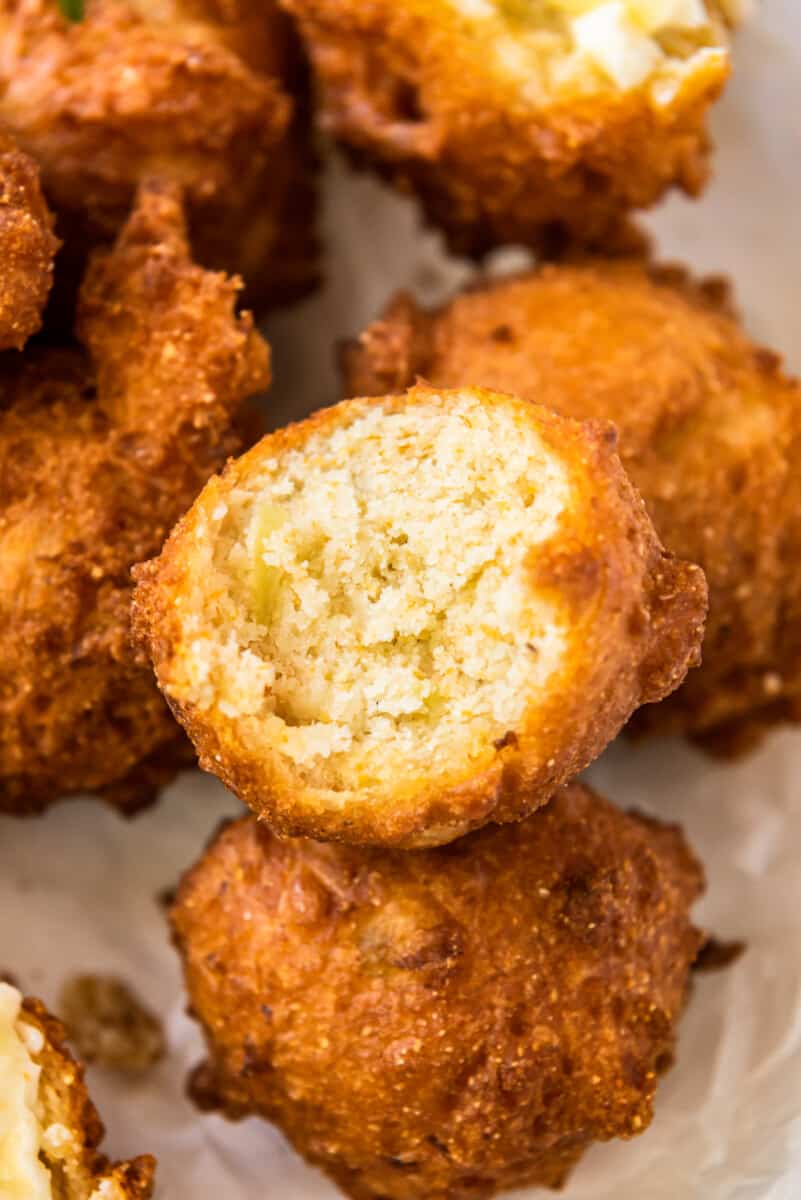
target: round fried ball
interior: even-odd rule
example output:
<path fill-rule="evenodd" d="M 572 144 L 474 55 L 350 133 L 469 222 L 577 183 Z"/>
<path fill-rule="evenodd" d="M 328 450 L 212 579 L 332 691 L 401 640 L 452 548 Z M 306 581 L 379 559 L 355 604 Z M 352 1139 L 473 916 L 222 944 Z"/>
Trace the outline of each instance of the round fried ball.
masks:
<path fill-rule="evenodd" d="M 795 567 L 801 555 L 801 478 L 797 466 L 801 442 L 801 388 L 783 373 L 778 356 L 749 340 L 728 309 L 725 290 L 718 281 L 698 286 L 680 270 L 651 268 L 641 263 L 596 261 L 553 267 L 470 289 L 437 312 L 425 313 L 403 296 L 345 352 L 345 387 L 366 395 L 401 388 L 421 374 L 439 388 L 473 385 L 508 389 L 574 418 L 610 420 L 618 431 L 620 456 L 668 550 L 703 566 L 709 586 L 710 606 L 700 667 L 667 702 L 637 712 L 635 729 L 688 734 L 719 753 L 746 749 L 776 721 L 801 719 L 801 575 Z"/>
<path fill-rule="evenodd" d="M 702 889 L 702 871 L 677 828 L 621 812 L 582 786 L 570 785 L 541 811 L 519 824 L 490 827 L 443 848 L 407 853 L 280 840 L 250 817 L 222 830 L 180 886 L 171 917 L 192 1007 L 205 1032 L 209 1059 L 194 1075 L 193 1090 L 200 1105 L 237 1117 L 255 1113 L 275 1122 L 302 1155 L 323 1169 L 355 1200 L 479 1200 L 502 1188 L 528 1184 L 559 1186 L 591 1141 L 637 1135 L 649 1125 L 658 1076 L 672 1061 L 675 1024 L 684 1004 L 689 971 L 701 941 L 687 913 Z"/>
<path fill-rule="evenodd" d="M 708 148 L 705 120 L 708 108 L 722 90 L 729 71 L 728 25 L 736 7 L 727 0 L 410 0 L 280 0 L 297 19 L 318 79 L 322 123 L 362 160 L 377 166 L 404 188 L 418 193 L 428 217 L 443 228 L 455 249 L 475 253 L 503 243 L 518 242 L 546 248 L 567 238 L 595 244 L 614 236 L 627 210 L 651 206 L 672 184 L 697 194 L 706 180 Z"/>
<path fill-rule="evenodd" d="M 275 828 L 285 832 L 355 842 L 415 846 L 446 842 L 490 820 L 516 820 L 539 805 L 603 749 L 638 705 L 665 696 L 696 660 L 705 607 L 705 585 L 699 569 L 665 554 L 615 454 L 608 427 L 578 424 L 507 395 L 473 389 L 437 392 L 421 384 L 402 395 L 346 402 L 268 437 L 208 484 L 155 561 L 136 569 L 135 629 L 152 656 L 160 686 L 199 750 L 200 760 Z"/>

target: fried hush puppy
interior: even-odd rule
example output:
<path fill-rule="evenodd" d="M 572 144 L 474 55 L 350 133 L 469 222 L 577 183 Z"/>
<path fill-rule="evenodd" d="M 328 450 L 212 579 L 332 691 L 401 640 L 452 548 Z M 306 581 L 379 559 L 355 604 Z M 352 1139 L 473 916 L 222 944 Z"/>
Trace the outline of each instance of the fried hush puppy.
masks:
<path fill-rule="evenodd" d="M 237 281 L 192 265 L 176 192 L 154 183 L 145 186 L 114 250 L 97 256 L 82 287 L 74 347 L 29 347 L 23 355 L 0 359 L 0 688 L 0 813 L 34 813 L 62 796 L 94 791 L 125 810 L 144 804 L 188 756 L 185 741 L 158 692 L 147 663 L 137 661 L 129 641 L 130 565 L 157 552 L 171 527 L 207 479 L 242 442 L 232 424 L 243 399 L 267 385 L 269 350 L 253 329 L 249 315 L 236 316 Z"/>
<path fill-rule="evenodd" d="M 314 66 L 321 95 L 322 121 L 358 157 L 376 165 L 402 187 L 417 193 L 430 220 L 442 227 L 456 251 L 479 254 L 498 244 L 517 242 L 548 250 L 566 238 L 594 245 L 613 235 L 628 210 L 651 206 L 673 184 L 694 195 L 702 189 L 707 173 L 706 111 L 721 91 L 729 72 L 728 33 L 739 5 L 721 0 L 408 0 L 280 0 L 296 17 Z"/>
<path fill-rule="evenodd" d="M 11 348 L 20 349 L 41 326 L 41 314 L 51 288 L 55 255 L 59 244 L 53 232 L 53 219 L 42 194 L 37 166 L 29 156 L 21 152 L 13 140 L 0 129 L 0 351 Z"/>
<path fill-rule="evenodd" d="M 682 270 L 600 261 L 553 267 L 468 290 L 438 311 L 427 313 L 403 295 L 345 353 L 345 387 L 368 395 L 401 388 L 421 374 L 439 388 L 472 384 L 510 390 L 573 418 L 610 420 L 618 430 L 620 458 L 643 497 L 658 534 L 671 552 L 703 566 L 709 586 L 710 606 L 700 670 L 691 672 L 682 688 L 663 704 L 638 711 L 632 727 L 645 731 L 687 734 L 720 754 L 746 750 L 776 721 L 801 719 L 801 479 L 797 467 L 801 451 L 801 387 L 783 373 L 778 356 L 752 343 L 737 324 L 720 283 L 694 284 Z"/>
<path fill-rule="evenodd" d="M 481 1200 L 499 1189 L 528 1184 L 558 1187 L 591 1142 L 637 1135 L 649 1125 L 658 1077 L 672 1062 L 675 1025 L 684 1005 L 689 969 L 702 942 L 687 913 L 704 886 L 702 872 L 678 828 L 621 812 L 581 785 L 568 785 L 542 811 L 516 825 L 490 826 L 446 847 L 411 853 L 278 839 L 250 816 L 223 829 L 181 884 L 170 916 L 193 1012 L 204 1028 L 209 1058 L 193 1075 L 196 1101 L 234 1118 L 256 1113 L 276 1123 L 300 1153 L 327 1172 L 353 1200 Z"/>
<path fill-rule="evenodd" d="M 58 215 L 58 229 L 71 255 L 58 275 L 79 281 L 87 248 L 111 241 L 128 216 L 138 183 L 151 174 L 171 178 L 184 188 L 194 257 L 205 266 L 241 274 L 249 284 L 248 304 L 260 306 L 301 294 L 314 283 L 317 271 L 313 224 L 313 158 L 309 147 L 303 72 L 288 20 L 270 0 L 158 0 L 88 0 L 82 20 L 68 21 L 56 0 L 0 0 L 0 118 L 40 164 L 45 194 Z"/>
<path fill-rule="evenodd" d="M 702 572 L 664 552 L 617 458 L 610 427 L 572 422 L 510 396 L 473 389 L 439 392 L 420 385 L 401 395 L 345 402 L 269 436 L 209 483 L 156 560 L 136 568 L 135 631 L 151 655 L 161 688 L 198 749 L 201 762 L 281 833 L 410 847 L 446 842 L 488 822 L 517 820 L 548 800 L 555 789 L 600 753 L 637 706 L 670 693 L 697 658 L 707 597 Z"/>
<path fill-rule="evenodd" d="M 152 1195 L 155 1161 L 149 1156 L 111 1165 L 97 1150 L 105 1132 L 84 1083 L 82 1066 L 75 1062 L 64 1045 L 64 1029 L 37 1000 L 24 999 L 16 989 L 0 981 L 0 1194 L 8 1200 L 146 1200 Z"/>

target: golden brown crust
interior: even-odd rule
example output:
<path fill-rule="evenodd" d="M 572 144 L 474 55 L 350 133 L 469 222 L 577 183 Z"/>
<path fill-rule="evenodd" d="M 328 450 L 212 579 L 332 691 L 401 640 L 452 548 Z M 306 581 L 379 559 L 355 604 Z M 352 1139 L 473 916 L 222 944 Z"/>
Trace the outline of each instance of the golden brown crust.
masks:
<path fill-rule="evenodd" d="M 353 399 L 269 436 L 209 483 L 188 514 L 179 522 L 158 558 L 135 569 L 134 635 L 150 654 L 161 688 L 198 751 L 201 766 L 217 775 L 261 817 L 282 834 L 405 847 L 443 843 L 492 821 L 516 821 L 547 801 L 556 787 L 574 776 L 605 748 L 638 705 L 658 700 L 674 689 L 697 659 L 706 606 L 706 590 L 701 570 L 664 552 L 618 460 L 609 426 L 570 423 L 535 405 L 521 410 L 555 458 L 567 466 L 571 487 L 568 510 L 556 533 L 533 551 L 529 579 L 532 593 L 554 604 L 569 632 L 557 672 L 532 696 L 518 727 L 494 744 L 472 747 L 470 760 L 428 764 L 427 770 L 355 790 L 329 791 L 310 785 L 289 757 L 261 741 L 255 751 L 235 718 L 223 712 L 218 702 L 203 706 L 193 698 L 187 672 L 195 652 L 183 600 L 205 585 L 198 554 L 215 536 L 213 512 L 229 491 L 250 476 L 261 462 L 303 445 L 312 434 L 339 428 L 364 411 L 365 402 Z M 378 399 L 385 412 L 431 402 L 436 393 L 420 384 L 405 395 Z M 515 398 L 471 389 L 483 405 L 521 408 Z M 445 408 L 459 396 L 447 393 L 435 401 Z"/>
<path fill-rule="evenodd" d="M 41 315 L 52 283 L 53 263 L 59 243 L 53 232 L 53 219 L 42 194 L 37 166 L 29 156 L 21 152 L 13 140 L 0 130 L 0 350 L 19 349 L 41 327 Z"/>
<path fill-rule="evenodd" d="M 596 245 L 617 236 L 618 225 L 629 209 L 649 207 L 674 184 L 694 196 L 703 188 L 707 174 L 708 140 L 705 129 L 705 114 L 724 86 L 728 70 L 723 57 L 710 61 L 687 79 L 670 105 L 658 107 L 643 89 L 619 92 L 610 87 L 601 94 L 541 104 L 525 99 L 521 80 L 495 65 L 484 38 L 466 30 L 464 21 L 445 0 L 412 0 L 401 5 L 387 0 L 280 0 L 296 16 L 313 63 L 322 95 L 322 123 L 361 159 L 377 166 L 403 189 L 417 192 L 429 218 L 444 229 L 454 250 L 479 254 L 498 244 L 519 242 L 550 251 L 568 239 Z"/>
<path fill-rule="evenodd" d="M 680 269 L 600 261 L 557 267 L 470 289 L 438 312 L 425 313 L 408 297 L 400 297 L 344 354 L 345 388 L 380 394 L 423 374 L 440 387 L 473 384 L 506 388 L 576 418 L 609 419 L 618 429 L 620 455 L 668 549 L 704 567 L 711 594 L 701 670 L 693 672 L 676 695 L 657 707 L 640 710 L 634 720 L 635 729 L 689 734 L 717 753 L 738 753 L 754 745 L 773 723 L 801 718 L 801 583 L 794 565 L 801 553 L 801 486 L 796 468 L 801 436 L 801 390 L 783 373 L 779 357 L 752 343 L 738 327 L 720 280 L 696 285 Z"/>
<path fill-rule="evenodd" d="M 4 0 L 0 4 L 0 116 L 40 164 L 46 196 L 56 211 L 69 256 L 59 273 L 59 284 L 79 281 L 87 247 L 113 239 L 127 217 L 138 184 L 151 174 L 168 175 L 184 189 L 195 257 L 204 265 L 243 275 L 249 287 L 248 303 L 262 305 L 301 294 L 316 282 L 316 250 L 313 234 L 313 159 L 308 143 L 302 67 L 285 20 L 274 3 L 255 0 L 163 0 L 153 5 L 131 0 L 89 0 L 83 20 L 69 23 L 52 0 Z"/>
<path fill-rule="evenodd" d="M 32 1058 L 41 1068 L 39 1091 L 43 1128 L 62 1126 L 71 1139 L 58 1138 L 63 1147 L 57 1155 L 44 1150 L 43 1159 L 51 1175 L 54 1200 L 94 1200 L 95 1189 L 104 1184 L 103 1196 L 111 1200 L 149 1200 L 153 1191 L 156 1163 L 152 1156 L 146 1155 L 113 1164 L 97 1150 L 104 1138 L 104 1128 L 84 1081 L 84 1067 L 71 1056 L 65 1044 L 66 1033 L 61 1023 L 52 1016 L 40 1001 L 28 998 L 24 1002 L 20 1020 L 41 1032 L 45 1044 L 40 1052 L 32 1053 Z"/>
<path fill-rule="evenodd" d="M 623 814 L 579 784 L 560 790 L 550 805 L 521 824 L 487 828 L 447 847 L 410 854 L 279 840 L 250 817 L 222 830 L 180 886 L 171 917 L 192 1007 L 206 1034 L 209 1061 L 194 1077 L 194 1090 L 204 1107 L 218 1106 L 232 1118 L 255 1112 L 277 1123 L 301 1153 L 325 1170 L 356 1200 L 475 1200 L 523 1183 L 558 1186 L 591 1140 L 633 1136 L 649 1124 L 658 1076 L 672 1060 L 675 1023 L 683 1007 L 689 969 L 702 940 L 688 919 L 689 907 L 702 889 L 702 873 L 677 828 Z"/>
<path fill-rule="evenodd" d="M 190 260 L 176 192 L 153 183 L 146 187 L 114 250 L 95 259 L 82 290 L 78 327 L 84 347 L 29 349 L 21 358 L 3 362 L 0 409 L 0 553 L 4 564 L 0 611 L 0 812 L 32 813 L 71 793 L 93 790 L 128 812 L 148 801 L 188 758 L 184 742 L 145 665 L 137 662 L 129 643 L 130 566 L 159 549 L 166 533 L 208 477 L 242 443 L 232 425 L 241 401 L 268 383 L 268 352 L 248 316 L 236 316 L 237 282 L 199 269 Z"/>

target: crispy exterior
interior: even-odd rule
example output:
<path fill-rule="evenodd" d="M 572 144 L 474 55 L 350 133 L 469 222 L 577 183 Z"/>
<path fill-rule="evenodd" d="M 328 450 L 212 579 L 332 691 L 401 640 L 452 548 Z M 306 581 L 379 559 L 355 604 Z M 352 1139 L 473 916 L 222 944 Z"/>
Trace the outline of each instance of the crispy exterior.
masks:
<path fill-rule="evenodd" d="M 2 364 L 0 379 L 0 561 L 0 811 L 26 814 L 74 792 L 96 791 L 128 811 L 145 803 L 188 757 L 181 737 L 145 665 L 136 661 L 129 643 L 130 567 L 157 551 L 171 526 L 213 470 L 242 443 L 230 425 L 243 399 L 268 383 L 268 352 L 248 316 L 236 316 L 237 281 L 201 270 L 190 261 L 177 195 L 154 184 L 146 187 L 113 252 L 97 257 L 82 288 L 79 336 L 85 348 L 38 348 Z"/>
<path fill-rule="evenodd" d="M 261 743 L 255 751 L 218 703 L 203 707 L 192 698 L 192 657 L 196 652 L 182 600 L 204 586 L 204 568 L 198 556 L 215 536 L 213 513 L 219 503 L 264 460 L 301 446 L 311 434 L 350 420 L 364 402 L 353 399 L 269 436 L 207 485 L 187 515 L 178 523 L 158 559 L 135 568 L 134 633 L 152 657 L 160 687 L 198 750 L 201 767 L 214 773 L 274 829 L 286 834 L 359 843 L 408 847 L 442 844 L 490 821 L 514 822 L 548 801 L 554 790 L 600 754 L 640 704 L 657 701 L 676 688 L 697 659 L 706 608 L 706 587 L 700 569 L 665 553 L 617 457 L 609 426 L 569 423 L 534 405 L 529 417 L 549 452 L 567 466 L 571 481 L 570 508 L 553 537 L 535 548 L 528 578 L 532 591 L 554 603 L 568 630 L 562 661 L 544 689 L 535 688 L 519 726 L 491 745 L 475 747 L 470 760 L 432 764 L 422 776 L 412 772 L 355 790 L 328 791 L 308 785 L 290 757 Z M 402 396 L 380 398 L 390 409 L 427 401 L 431 390 L 422 386 Z M 519 402 L 487 392 L 480 396 L 485 405 Z"/>
<path fill-rule="evenodd" d="M 85 19 L 71 24 L 52 0 L 0 0 L 0 116 L 40 164 L 45 194 L 56 211 L 69 256 L 59 274 L 59 283 L 78 283 L 87 247 L 111 240 L 127 217 L 138 182 L 150 175 L 169 176 L 185 189 L 194 255 L 204 265 L 242 274 L 249 286 L 248 303 L 261 305 L 299 295 L 316 281 L 316 248 L 313 236 L 312 156 L 308 145 L 302 71 L 286 20 L 271 0 L 161 0 L 155 4 L 127 0 L 88 0 Z"/>
<path fill-rule="evenodd" d="M 31 158 L 19 150 L 14 140 L 0 130 L 0 350 L 22 347 L 28 338 L 40 328 L 42 311 L 52 283 L 53 261 L 59 244 L 53 233 L 53 218 L 42 195 L 37 167 Z"/>
<path fill-rule="evenodd" d="M 444 848 L 408 854 L 279 840 L 250 818 L 222 830 L 180 886 L 171 916 L 193 1011 L 204 1028 L 210 1058 L 194 1077 L 196 1099 L 235 1118 L 254 1112 L 276 1122 L 302 1154 L 324 1169 L 356 1200 L 482 1200 L 499 1188 L 527 1184 L 558 1186 L 590 1141 L 633 1136 L 648 1126 L 659 1073 L 671 1063 L 675 1029 L 700 937 L 689 921 L 688 908 L 702 889 L 702 872 L 677 828 L 622 813 L 579 784 L 562 789 L 546 809 L 516 826 L 491 827 Z"/>
<path fill-rule="evenodd" d="M 70 1133 L 72 1140 L 61 1158 L 44 1152 L 44 1162 L 51 1174 L 54 1200 L 89 1200 L 101 1184 L 103 1200 L 148 1200 L 152 1196 L 156 1163 L 150 1155 L 113 1164 L 97 1150 L 104 1136 L 104 1129 L 85 1083 L 83 1066 L 75 1061 L 64 1043 L 65 1029 L 38 1000 L 26 999 L 20 1019 L 40 1032 L 45 1040 L 41 1053 L 31 1055 L 42 1070 L 39 1091 L 43 1128 L 57 1124 Z"/>
<path fill-rule="evenodd" d="M 659 110 L 641 89 L 622 93 L 610 88 L 599 94 L 541 105 L 523 98 L 521 80 L 494 64 L 483 39 L 468 30 L 447 0 L 280 0 L 298 19 L 322 92 L 322 123 L 362 159 L 376 165 L 402 188 L 417 193 L 429 218 L 444 229 L 454 250 L 479 254 L 498 244 L 520 242 L 551 251 L 567 239 L 596 244 L 615 237 L 621 218 L 628 209 L 650 207 L 672 184 L 697 195 L 706 181 L 708 146 L 704 115 L 724 85 L 728 67 L 718 60 L 693 73 L 670 106 Z"/>
<path fill-rule="evenodd" d="M 650 269 L 641 264 L 596 262 L 553 268 L 469 290 L 439 312 L 425 314 L 407 297 L 399 297 L 380 320 L 344 351 L 346 387 L 368 393 L 401 387 L 420 374 L 440 386 L 475 384 L 508 389 L 573 417 L 610 420 L 618 428 L 621 459 L 642 494 L 658 532 L 669 550 L 704 567 L 711 594 L 701 670 L 691 673 L 681 690 L 661 705 L 638 711 L 636 729 L 690 734 L 718 753 L 748 749 L 774 722 L 801 718 L 801 485 L 797 464 L 801 450 L 801 388 L 783 374 L 778 356 L 750 342 L 730 314 L 721 284 L 694 285 L 681 270 Z"/>

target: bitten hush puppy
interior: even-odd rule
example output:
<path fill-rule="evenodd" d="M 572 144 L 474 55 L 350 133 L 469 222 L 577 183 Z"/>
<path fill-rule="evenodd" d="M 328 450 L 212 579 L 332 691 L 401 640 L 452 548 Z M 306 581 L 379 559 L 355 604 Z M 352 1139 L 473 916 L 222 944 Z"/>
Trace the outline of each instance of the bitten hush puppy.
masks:
<path fill-rule="evenodd" d="M 438 311 L 423 313 L 409 297 L 399 297 L 345 354 L 345 389 L 371 395 L 401 389 L 421 374 L 439 388 L 472 384 L 510 390 L 573 418 L 609 420 L 618 431 L 621 461 L 641 492 L 658 533 L 669 550 L 702 566 L 708 580 L 710 606 L 700 668 L 668 702 L 638 711 L 635 728 L 690 735 L 720 753 L 746 749 L 775 721 L 801 719 L 801 471 L 801 387 L 783 373 L 778 356 L 751 342 L 728 311 L 720 285 L 694 285 L 683 271 L 596 260 L 577 265 L 555 266 L 469 290 Z"/>
<path fill-rule="evenodd" d="M 171 179 L 184 190 L 194 256 L 202 265 L 243 275 L 248 287 L 248 304 L 259 306 L 303 293 L 316 281 L 317 253 L 314 237 L 313 157 L 308 144 L 304 74 L 288 20 L 272 0 L 185 0 L 88 0 L 80 20 L 68 20 L 57 0 L 0 0 L 0 119 L 40 165 L 45 193 L 58 218 L 58 231 L 65 241 L 57 286 L 79 282 L 88 248 L 113 240 L 127 218 L 138 185 L 151 174 Z"/>
<path fill-rule="evenodd" d="M 160 558 L 136 569 L 135 629 L 152 656 L 160 686 L 199 750 L 200 760 L 275 828 L 286 833 L 408 847 L 446 842 L 486 822 L 517 820 L 541 804 L 604 748 L 639 704 L 659 699 L 678 685 L 697 657 L 707 595 L 701 570 L 665 554 L 617 458 L 609 427 L 575 423 L 510 396 L 472 389 L 438 392 L 420 385 L 403 395 L 347 401 L 264 439 L 207 486 L 170 538 Z"/>
<path fill-rule="evenodd" d="M 482 1200 L 501 1188 L 525 1185 L 559 1186 L 591 1141 L 635 1136 L 648 1126 L 659 1076 L 672 1062 L 675 1025 L 685 1002 L 688 974 L 701 940 L 687 913 L 702 889 L 702 872 L 677 828 L 622 813 L 581 785 L 561 789 L 549 806 L 522 823 L 489 827 L 449 846 L 411 853 L 280 840 L 251 817 L 222 830 L 180 887 L 170 918 L 184 965 L 191 1006 L 205 1030 L 209 1059 L 193 1076 L 197 1102 L 235 1117 L 257 1113 L 278 1124 L 299 1152 L 326 1171 L 355 1200 Z"/>
<path fill-rule="evenodd" d="M 722 89 L 729 71 L 728 28 L 741 5 L 721 0 L 409 0 L 281 0 L 297 18 L 318 78 L 324 127 L 403 186 L 418 193 L 430 218 L 445 229 L 456 249 L 477 253 L 499 243 L 549 244 L 554 234 L 594 244 L 611 235 L 628 209 L 651 206 L 672 184 L 697 194 L 707 177 L 706 111 Z"/>
<path fill-rule="evenodd" d="M 185 740 L 158 691 L 147 663 L 136 661 L 129 636 L 132 563 L 158 552 L 168 531 L 214 470 L 243 445 L 235 425 L 243 401 L 269 381 L 268 351 L 246 315 L 236 315 L 237 281 L 198 268 L 190 258 L 179 199 L 173 190 L 154 183 L 146 186 L 114 249 L 96 257 L 81 290 L 77 344 L 64 347 L 37 346 L 1 359 L 0 381 L 0 813 L 32 813 L 69 794 L 92 791 L 129 811 L 147 801 L 188 756 Z"/>
<path fill-rule="evenodd" d="M 83 1082 L 83 1071 L 63 1045 L 64 1031 L 37 1000 L 24 1000 L 14 988 L 0 981 L 0 1194 L 6 1200 L 148 1200 L 152 1193 L 155 1162 L 149 1155 L 113 1165 L 96 1150 L 105 1132 Z"/>

